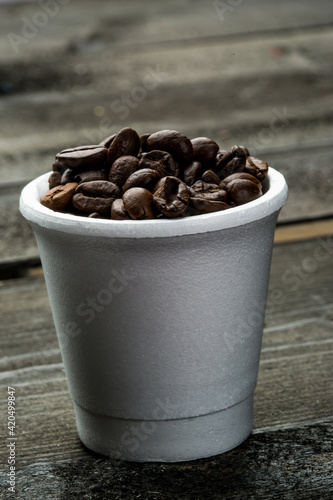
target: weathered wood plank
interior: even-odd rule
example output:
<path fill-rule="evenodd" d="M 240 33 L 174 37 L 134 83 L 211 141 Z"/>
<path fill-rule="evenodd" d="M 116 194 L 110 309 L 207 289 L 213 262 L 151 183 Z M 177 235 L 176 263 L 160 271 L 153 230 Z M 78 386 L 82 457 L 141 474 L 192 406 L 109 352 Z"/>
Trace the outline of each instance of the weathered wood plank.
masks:
<path fill-rule="evenodd" d="M 297 243 L 276 245 L 274 249 L 259 377 L 255 395 L 254 420 L 254 431 L 260 433 L 317 422 L 322 422 L 332 417 L 332 392 L 331 387 L 333 360 L 332 328 L 333 314 L 333 294 L 331 277 L 333 268 L 333 241 L 331 236 Z M 0 332 L 2 357 L 0 378 L 3 386 L 15 386 L 17 393 L 17 410 L 18 434 L 20 441 L 20 465 L 27 465 L 35 462 L 71 460 L 88 457 L 87 452 L 78 440 L 72 403 L 69 396 L 44 281 L 42 276 L 1 281 L 0 292 L 1 323 Z M 254 309 L 262 306 L 254 303 Z M 0 411 L 4 411 L 2 399 Z"/>
<path fill-rule="evenodd" d="M 49 463 L 33 464 L 20 470 L 17 479 L 17 499 L 25 499 L 27 490 L 34 497 L 56 500 L 62 498 L 84 498 L 104 500 L 123 497 L 127 500 L 134 500 L 140 497 L 151 500 L 196 500 L 205 498 L 239 500 L 246 498 L 250 500 L 283 498 L 292 500 L 296 497 L 303 500 L 330 500 L 333 491 L 331 467 L 333 431 L 332 423 L 327 423 L 252 435 L 245 443 L 233 451 L 208 459 L 180 464 L 149 464 L 121 463 L 87 453 L 83 459 L 64 463 Z"/>
<path fill-rule="evenodd" d="M 3 58 L 10 61 L 33 59 L 36 53 L 44 54 L 45 59 L 53 51 L 62 52 L 68 48 L 81 52 L 87 51 L 97 52 L 107 46 L 127 46 L 133 48 L 143 44 L 155 45 L 161 42 L 185 40 L 197 38 L 238 35 L 244 34 L 244 38 L 261 30 L 265 32 L 280 29 L 306 27 L 316 25 L 324 26 L 333 21 L 333 10 L 330 2 L 326 0 L 318 0 L 315 10 L 311 0 L 298 0 L 291 3 L 286 0 L 280 1 L 278 5 L 273 0 L 244 2 L 206 2 L 186 0 L 179 2 L 175 0 L 164 3 L 152 0 L 117 2 L 98 1 L 98 8 L 88 0 L 81 0 L 79 9 L 74 1 L 54 1 L 48 9 L 35 2 L 4 5 L 0 5 L 0 50 Z"/>
<path fill-rule="evenodd" d="M 332 34 L 323 32 L 312 35 L 293 34 L 289 39 L 250 40 L 246 45 L 235 42 L 227 45 L 216 44 L 202 47 L 189 46 L 150 52 L 126 53 L 119 58 L 113 50 L 94 55 L 50 57 L 46 64 L 38 60 L 25 66 L 23 83 L 28 81 L 32 88 L 6 94 L 0 100 L 0 111 L 6 115 L 6 121 L 2 124 L 0 145 L 3 161 L 9 161 L 13 153 L 28 154 L 47 149 L 49 153 L 73 144 L 97 142 L 110 133 L 131 123 L 143 132 L 167 127 L 180 128 L 191 136 L 194 132 L 215 134 L 226 146 L 240 140 L 256 148 L 286 144 L 313 144 L 314 140 L 331 140 L 330 126 L 333 118 L 330 111 L 331 83 Z M 8 68 L 12 80 L 17 73 L 22 80 L 22 65 Z M 271 56 L 270 48 L 281 49 L 281 56 Z M 6 172 L 0 170 L 1 178 Z"/>

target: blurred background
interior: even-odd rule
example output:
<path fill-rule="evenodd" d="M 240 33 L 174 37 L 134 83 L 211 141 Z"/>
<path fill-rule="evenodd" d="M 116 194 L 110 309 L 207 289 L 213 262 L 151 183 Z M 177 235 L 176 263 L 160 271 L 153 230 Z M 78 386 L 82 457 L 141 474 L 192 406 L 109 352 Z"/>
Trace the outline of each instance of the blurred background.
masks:
<path fill-rule="evenodd" d="M 331 223 L 333 215 L 333 154 L 332 131 L 333 103 L 333 3 L 328 0 L 224 0 L 172 0 L 167 2 L 152 0 L 105 1 L 71 0 L 6 1 L 0 0 L 0 202 L 1 218 L 0 265 L 3 270 L 35 262 L 39 254 L 31 230 L 18 212 L 19 193 L 24 185 L 35 177 L 50 170 L 55 154 L 66 147 L 95 143 L 126 126 L 133 127 L 140 134 L 166 128 L 178 130 L 191 138 L 202 135 L 212 138 L 224 149 L 234 144 L 246 145 L 252 155 L 263 159 L 285 175 L 290 189 L 289 202 L 280 214 L 279 224 L 321 221 Z"/>

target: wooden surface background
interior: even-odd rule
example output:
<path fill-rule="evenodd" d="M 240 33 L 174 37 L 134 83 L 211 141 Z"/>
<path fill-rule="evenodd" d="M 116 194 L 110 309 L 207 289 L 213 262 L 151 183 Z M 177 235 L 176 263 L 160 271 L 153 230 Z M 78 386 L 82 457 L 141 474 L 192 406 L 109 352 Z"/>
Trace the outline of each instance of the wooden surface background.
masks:
<path fill-rule="evenodd" d="M 156 1 L 54 0 L 50 2 L 0 2 L 0 205 L 1 417 L 4 433 L 1 443 L 1 486 L 6 499 L 14 496 L 7 490 L 8 454 L 6 447 L 7 385 L 17 388 L 17 467 L 16 498 L 66 499 L 81 498 L 169 500 L 180 499 L 327 499 L 333 496 L 332 454 L 333 198 L 333 145 L 332 141 L 333 101 L 333 3 L 326 0 L 296 0 Z M 119 463 L 90 453 L 79 441 L 35 240 L 30 229 L 17 210 L 20 191 L 28 181 L 50 169 L 55 154 L 66 147 L 97 142 L 127 125 L 142 133 L 168 128 L 176 129 L 191 137 L 206 135 L 217 141 L 222 148 L 241 143 L 285 175 L 289 188 L 289 200 L 279 217 L 273 257 L 259 376 L 255 397 L 253 434 L 242 446 L 218 457 L 181 464 L 135 464 Z"/>

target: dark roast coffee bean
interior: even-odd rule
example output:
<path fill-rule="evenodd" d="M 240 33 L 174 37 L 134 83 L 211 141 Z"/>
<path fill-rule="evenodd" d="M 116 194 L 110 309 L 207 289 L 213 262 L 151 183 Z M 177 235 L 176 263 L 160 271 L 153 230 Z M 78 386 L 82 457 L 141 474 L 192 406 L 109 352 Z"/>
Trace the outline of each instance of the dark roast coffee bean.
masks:
<path fill-rule="evenodd" d="M 63 173 L 66 168 L 67 167 L 63 167 L 58 160 L 55 160 L 52 165 L 52 170 L 56 172 Z"/>
<path fill-rule="evenodd" d="M 68 206 L 78 185 L 77 183 L 69 183 L 65 185 L 59 185 L 53 188 L 46 193 L 42 196 L 40 201 L 42 205 L 55 211 L 60 211 L 65 210 Z"/>
<path fill-rule="evenodd" d="M 184 181 L 186 185 L 190 186 L 200 179 L 202 173 L 204 169 L 204 167 L 200 162 L 196 161 L 193 161 L 184 169 L 183 174 L 183 181 Z"/>
<path fill-rule="evenodd" d="M 78 184 L 73 197 L 73 204 L 74 208 L 81 212 L 88 214 L 95 212 L 101 214 L 110 215 L 111 211 L 111 205 L 115 199 L 121 197 L 121 191 L 117 185 L 108 181 L 91 181 Z"/>
<path fill-rule="evenodd" d="M 172 218 L 181 216 L 185 211 L 190 199 L 190 192 L 186 184 L 176 177 L 168 176 L 163 178 L 157 183 L 153 198 L 153 202 L 158 211 L 168 217 Z"/>
<path fill-rule="evenodd" d="M 129 189 L 135 187 L 141 187 L 151 191 L 162 176 L 156 170 L 147 168 L 143 168 L 138 170 L 131 175 L 126 181 L 123 187 L 123 194 Z"/>
<path fill-rule="evenodd" d="M 150 133 L 148 133 L 140 135 L 140 153 L 147 152 L 147 142 L 148 138 L 150 135 Z"/>
<path fill-rule="evenodd" d="M 220 187 L 214 183 L 207 183 L 202 180 L 198 180 L 197 182 L 193 184 L 190 188 L 191 193 L 194 193 L 194 195 L 197 195 L 205 193 L 214 193 L 220 191 Z"/>
<path fill-rule="evenodd" d="M 118 220 L 131 220 L 131 218 L 127 212 L 125 208 L 123 200 L 119 198 L 113 201 L 111 208 L 111 219 Z"/>
<path fill-rule="evenodd" d="M 149 151 L 156 150 L 166 151 L 171 154 L 179 166 L 183 167 L 187 165 L 192 161 L 193 157 L 193 149 L 191 141 L 184 135 L 177 131 L 173 130 L 161 130 L 150 135 L 147 140 L 147 147 Z"/>
<path fill-rule="evenodd" d="M 116 134 L 112 134 L 104 139 L 104 140 L 99 143 L 100 146 L 103 146 L 107 148 L 107 150 L 110 146 L 113 140 L 116 136 Z"/>
<path fill-rule="evenodd" d="M 61 176 L 60 172 L 53 171 L 50 175 L 48 181 L 49 185 L 49 189 L 51 189 L 61 184 Z"/>
<path fill-rule="evenodd" d="M 201 179 L 206 183 L 217 184 L 217 186 L 220 182 L 220 180 L 217 174 L 211 170 L 206 170 L 202 175 Z"/>
<path fill-rule="evenodd" d="M 127 155 L 129 156 L 122 156 L 115 160 L 112 165 L 110 170 L 109 177 L 109 181 L 117 184 L 121 188 L 125 183 L 129 176 L 131 176 L 139 167 L 139 161 L 137 157 Z"/>
<path fill-rule="evenodd" d="M 190 141 L 186 136 L 175 130 L 165 130 L 139 135 L 131 128 L 125 127 L 116 134 L 110 135 L 99 144 L 66 149 L 57 154 L 49 178 L 49 191 L 42 199 L 44 204 L 55 210 L 70 210 L 75 209 L 90 218 L 102 218 L 111 217 L 116 220 L 182 217 L 222 210 L 251 201 L 262 195 L 262 181 L 266 178 L 268 171 L 268 164 L 262 160 L 252 157 L 245 146 L 235 145 L 227 150 L 220 150 L 216 142 L 207 137 L 196 137 Z M 74 193 L 68 186 L 76 186 Z"/>
<path fill-rule="evenodd" d="M 268 173 L 268 165 L 265 161 L 252 157 L 247 157 L 245 166 L 244 170 L 250 174 L 254 175 L 258 180 L 262 182 L 266 177 Z"/>
<path fill-rule="evenodd" d="M 228 196 L 226 190 L 222 189 L 219 185 L 206 183 L 202 181 L 197 181 L 194 185 L 190 187 L 191 197 L 197 197 L 218 201 L 228 202 Z"/>
<path fill-rule="evenodd" d="M 153 150 L 142 154 L 140 161 L 139 167 L 140 169 L 145 168 L 153 169 L 157 170 L 161 177 L 170 176 L 179 176 L 179 169 L 178 165 L 173 158 L 168 152 L 159 150 Z"/>
<path fill-rule="evenodd" d="M 234 145 L 228 150 L 222 153 L 222 155 L 220 151 L 217 155 L 216 166 L 215 164 L 214 171 L 216 172 L 220 179 L 222 179 L 228 175 L 244 170 L 248 150 L 242 146 Z"/>
<path fill-rule="evenodd" d="M 236 179 L 227 184 L 227 190 L 229 198 L 237 205 L 242 205 L 258 198 L 262 195 L 261 185 L 259 185 L 255 182 L 245 179 Z"/>
<path fill-rule="evenodd" d="M 154 214 L 154 210 L 152 205 L 153 197 L 152 193 L 146 189 L 139 187 L 133 187 L 125 192 L 123 196 L 123 203 L 126 211 L 132 219 L 140 220 L 153 219 L 155 215 Z"/>
<path fill-rule="evenodd" d="M 68 168 L 65 170 L 64 170 L 61 176 L 61 184 L 65 185 L 66 184 L 72 182 L 74 182 L 74 178 L 76 174 L 76 171 L 72 169 Z"/>
<path fill-rule="evenodd" d="M 71 169 L 75 169 L 89 167 L 98 169 L 102 166 L 106 157 L 107 151 L 105 147 L 97 145 L 89 145 L 69 149 L 65 149 L 56 155 L 56 159 L 60 165 L 66 168 Z"/>
<path fill-rule="evenodd" d="M 78 183 L 99 180 L 107 180 L 107 174 L 105 170 L 87 170 L 89 171 L 84 171 L 74 176 L 74 181 Z"/>
<path fill-rule="evenodd" d="M 190 197 L 190 203 L 189 208 L 192 209 L 192 215 L 196 215 L 214 212 L 231 208 L 227 203 L 221 201 L 198 197 Z"/>
<path fill-rule="evenodd" d="M 241 173 L 236 173 L 229 176 L 224 179 L 220 182 L 219 186 L 224 189 L 227 189 L 228 184 L 234 180 L 239 179 L 245 179 L 249 181 L 254 182 L 260 186 L 262 186 L 260 182 L 257 178 L 250 174 L 245 172 L 239 172 Z"/>
<path fill-rule="evenodd" d="M 108 149 L 107 154 L 107 163 L 110 167 L 115 160 L 122 156 L 137 156 L 140 146 L 140 140 L 139 136 L 136 131 L 129 127 L 125 127 L 117 133 L 115 137 L 112 141 Z"/>
<path fill-rule="evenodd" d="M 193 158 L 198 161 L 205 165 L 206 164 L 211 162 L 216 156 L 219 150 L 218 144 L 214 141 L 206 137 L 197 137 L 191 140 L 193 150 Z"/>
<path fill-rule="evenodd" d="M 243 172 L 245 168 L 246 161 L 245 157 L 236 157 L 227 163 L 227 165 L 222 169 L 217 172 L 218 178 L 223 179 L 228 176 L 234 173 Z"/>
<path fill-rule="evenodd" d="M 99 218 L 97 219 L 103 218 L 102 215 L 96 212 L 90 214 L 89 213 L 88 218 Z"/>
<path fill-rule="evenodd" d="M 235 145 L 226 151 L 223 157 L 223 162 L 225 166 L 228 162 L 237 157 L 238 158 L 247 157 L 248 155 L 248 150 L 242 146 L 238 145 Z"/>

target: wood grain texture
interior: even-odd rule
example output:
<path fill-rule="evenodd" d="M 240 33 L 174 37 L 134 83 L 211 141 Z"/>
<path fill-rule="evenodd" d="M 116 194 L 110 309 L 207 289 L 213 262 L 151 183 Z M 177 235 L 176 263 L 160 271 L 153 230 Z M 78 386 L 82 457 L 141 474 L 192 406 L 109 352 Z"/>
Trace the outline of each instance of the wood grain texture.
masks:
<path fill-rule="evenodd" d="M 25 500 L 27 492 L 33 497 L 53 500 L 76 498 L 105 500 L 123 498 L 130 500 L 141 498 L 149 500 L 198 500 L 203 498 L 237 500 L 277 499 L 330 500 L 333 491 L 330 455 L 332 451 L 333 427 L 331 421 L 319 424 L 301 427 L 297 429 L 284 429 L 271 433 L 265 432 L 253 435 L 237 449 L 213 458 L 178 464 L 145 464 L 123 463 L 89 454 L 84 458 L 69 462 L 31 464 L 18 472 L 18 482 L 19 486 L 16 498 Z"/>
<path fill-rule="evenodd" d="M 19 194 L 25 183 L 50 169 L 56 152 L 66 147 L 96 142 L 125 126 L 132 126 L 141 133 L 167 128 L 175 128 L 190 136 L 208 135 L 224 148 L 239 142 L 247 145 L 252 153 L 267 160 L 269 164 L 284 174 L 289 186 L 289 199 L 279 218 L 280 222 L 316 219 L 332 215 L 333 198 L 332 95 L 332 33 L 333 11 L 330 3 L 323 0 L 313 9 L 310 1 L 288 3 L 288 16 L 273 2 L 241 2 L 221 15 L 218 2 L 171 2 L 166 5 L 146 0 L 143 5 L 133 1 L 122 4 L 99 1 L 97 10 L 84 0 L 80 11 L 72 1 L 60 6 L 56 13 L 48 18 L 47 23 L 28 38 L 24 26 L 40 19 L 41 5 L 34 3 L 2 5 L 0 18 L 2 57 L 0 61 L 0 113 L 5 119 L 0 120 L 0 205 L 1 215 L 0 266 L 7 271 L 18 263 L 37 261 L 38 253 L 32 232 L 17 210 Z M 25 41 L 13 48 L 10 33 L 25 37 Z"/>
<path fill-rule="evenodd" d="M 235 37 L 254 35 L 281 30 L 296 29 L 317 26 L 324 27 L 332 21 L 333 13 L 331 4 L 325 0 L 317 0 L 315 9 L 311 0 L 297 0 L 291 4 L 286 0 L 281 0 L 278 5 L 273 0 L 244 2 L 235 2 L 228 4 L 225 13 L 223 9 L 223 2 L 207 2 L 200 0 L 172 0 L 167 3 L 153 0 L 117 2 L 107 2 L 100 0 L 93 4 L 87 0 L 81 0 L 79 10 L 73 1 L 58 2 L 59 9 L 54 8 L 54 14 L 49 14 L 43 25 L 36 31 L 31 28 L 31 35 L 28 43 L 23 42 L 14 50 L 9 34 L 24 35 L 24 22 L 21 18 L 26 18 L 32 23 L 37 20 L 36 25 L 43 24 L 42 19 L 38 20 L 38 12 L 43 11 L 39 4 L 21 2 L 1 6 L 0 28 L 3 35 L 0 39 L 0 48 L 4 59 L 12 59 L 14 55 L 19 60 L 35 58 L 36 52 L 44 54 L 46 58 L 50 50 L 62 50 L 67 47 L 78 47 L 82 50 L 98 51 L 106 45 L 135 48 L 139 45 L 156 45 L 167 42 L 181 43 L 196 38 L 202 42 L 213 37 Z"/>

